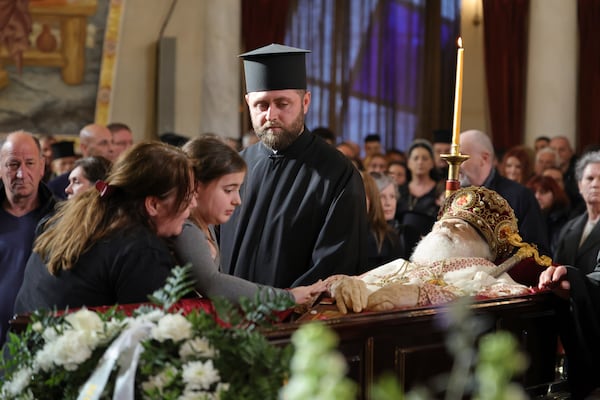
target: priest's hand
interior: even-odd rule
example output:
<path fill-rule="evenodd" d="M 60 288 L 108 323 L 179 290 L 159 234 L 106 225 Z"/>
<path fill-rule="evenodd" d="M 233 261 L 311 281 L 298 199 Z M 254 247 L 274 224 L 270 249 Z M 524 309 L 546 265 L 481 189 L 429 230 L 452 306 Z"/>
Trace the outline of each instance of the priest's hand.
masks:
<path fill-rule="evenodd" d="M 292 294 L 296 303 L 299 304 L 307 304 L 311 306 L 319 296 L 322 293 L 328 289 L 324 281 L 320 280 L 315 283 L 311 285 L 307 286 L 301 286 L 290 289 L 289 290 Z"/>
<path fill-rule="evenodd" d="M 348 276 L 342 276 L 335 280 L 331 285 L 330 291 L 333 298 L 335 298 L 337 307 L 341 313 L 346 314 L 349 308 L 350 309 L 355 312 L 362 312 L 366 307 L 369 293 L 366 284 L 360 279 Z"/>
<path fill-rule="evenodd" d="M 400 282 L 396 282 L 387 285 L 371 294 L 368 299 L 367 310 L 372 311 L 381 311 L 390 310 L 403 307 L 409 307 L 417 305 L 420 290 L 418 285 L 406 284 Z"/>

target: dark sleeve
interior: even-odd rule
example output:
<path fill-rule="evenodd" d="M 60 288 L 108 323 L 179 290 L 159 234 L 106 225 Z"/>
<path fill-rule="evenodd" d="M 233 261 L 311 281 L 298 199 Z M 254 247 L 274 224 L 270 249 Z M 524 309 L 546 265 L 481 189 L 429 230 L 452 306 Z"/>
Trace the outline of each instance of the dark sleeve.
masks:
<path fill-rule="evenodd" d="M 354 171 L 348 182 L 330 205 L 326 218 L 320 230 L 312 252 L 312 262 L 309 269 L 293 282 L 292 287 L 312 284 L 321 278 L 337 274 L 357 275 L 365 271 L 367 263 L 367 240 L 366 199 L 361 178 L 357 171 Z M 302 238 L 296 237 L 288 240 L 302 240 Z"/>
<path fill-rule="evenodd" d="M 573 391 L 574 398 L 582 398 L 591 390 L 600 386 L 600 287 L 599 283 L 600 269 L 597 265 L 595 271 L 585 276 L 577 267 L 567 266 L 567 276 L 571 285 L 570 296 L 570 307 L 563 305 L 558 308 L 559 326 L 561 337 L 566 353 L 568 361 L 568 367 L 569 385 Z"/>
<path fill-rule="evenodd" d="M 60 175 L 49 181 L 47 185 L 50 190 L 55 197 L 60 200 L 65 200 L 67 197 L 65 190 L 69 184 L 68 178 L 70 171 L 61 175 Z"/>
<path fill-rule="evenodd" d="M 406 258 L 405 256 L 406 252 L 403 244 L 395 231 L 389 232 L 387 233 L 381 246 L 381 252 L 378 248 L 374 232 L 369 232 L 368 251 L 368 262 L 367 269 L 369 270 L 400 258 Z"/>
<path fill-rule="evenodd" d="M 115 259 L 109 272 L 110 278 L 113 282 L 113 288 L 116 301 L 119 304 L 135 303 L 148 301 L 148 296 L 163 286 L 170 273 L 171 268 L 175 265 L 175 261 L 168 250 L 167 246 L 156 237 L 156 242 L 144 243 L 137 243 L 131 246 L 124 246 Z"/>
<path fill-rule="evenodd" d="M 243 279 L 226 274 L 220 272 L 220 268 L 214 261 L 211 255 L 209 246 L 203 232 L 194 224 L 188 222 L 184 224 L 182 233 L 173 240 L 173 248 L 180 265 L 191 264 L 192 268 L 192 275 L 195 280 L 195 289 L 203 296 L 210 298 L 219 297 L 223 297 L 234 303 L 238 303 L 241 297 L 253 298 L 261 286 Z M 270 290 L 291 295 L 288 291 L 272 288 Z"/>

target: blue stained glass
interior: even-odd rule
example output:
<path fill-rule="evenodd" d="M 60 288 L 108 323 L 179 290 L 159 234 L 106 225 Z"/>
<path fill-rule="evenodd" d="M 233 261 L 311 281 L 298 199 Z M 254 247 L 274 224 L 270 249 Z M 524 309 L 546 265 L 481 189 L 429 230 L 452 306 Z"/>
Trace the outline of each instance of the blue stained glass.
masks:
<path fill-rule="evenodd" d="M 422 97 L 421 76 L 424 70 L 424 11 L 426 0 L 344 0 L 344 16 L 336 15 L 336 8 L 342 2 L 330 0 L 298 0 L 284 43 L 289 45 L 310 49 L 311 53 L 307 58 L 307 70 L 309 90 L 313 93 L 310 112 L 306 115 L 306 123 L 309 127 L 336 125 L 341 140 L 351 140 L 361 143 L 364 135 L 371 132 L 380 132 L 387 147 L 406 148 L 413 139 L 418 125 L 418 108 Z M 444 59 L 451 56 L 446 50 L 455 48 L 456 34 L 453 27 L 459 8 L 460 0 L 441 0 L 441 44 Z M 336 24 L 344 29 L 343 36 L 335 32 Z"/>
<path fill-rule="evenodd" d="M 423 24 L 419 11 L 406 4 L 394 2 L 388 2 L 384 4 L 383 19 L 375 19 L 367 34 L 368 38 L 367 44 L 363 49 L 364 53 L 361 58 L 358 79 L 353 82 L 352 89 L 359 95 L 380 99 L 389 104 L 409 108 L 417 107 L 415 94 L 411 87 L 418 77 L 419 70 L 414 68 L 414 64 L 419 62 L 422 43 L 419 33 L 422 29 Z M 383 31 L 383 36 L 378 33 Z"/>

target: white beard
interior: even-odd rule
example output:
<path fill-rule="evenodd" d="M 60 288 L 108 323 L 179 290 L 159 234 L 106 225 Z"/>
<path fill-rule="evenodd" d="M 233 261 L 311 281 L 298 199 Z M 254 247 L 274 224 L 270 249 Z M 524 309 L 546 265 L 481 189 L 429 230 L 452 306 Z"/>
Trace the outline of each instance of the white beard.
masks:
<path fill-rule="evenodd" d="M 482 239 L 469 241 L 449 234 L 449 236 L 441 230 L 431 232 L 422 238 L 417 245 L 410 259 L 413 262 L 420 265 L 428 265 L 434 262 L 457 257 L 478 257 L 493 261 L 491 251 L 488 244 Z"/>

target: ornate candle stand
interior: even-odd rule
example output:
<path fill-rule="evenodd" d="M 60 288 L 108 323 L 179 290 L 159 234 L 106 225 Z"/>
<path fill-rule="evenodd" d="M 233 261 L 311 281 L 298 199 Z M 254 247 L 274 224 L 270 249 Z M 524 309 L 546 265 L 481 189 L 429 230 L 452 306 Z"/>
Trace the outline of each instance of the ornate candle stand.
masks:
<path fill-rule="evenodd" d="M 445 191 L 446 198 L 454 192 L 460 188 L 459 173 L 460 165 L 470 157 L 460 153 L 459 146 L 456 144 L 452 144 L 450 154 L 443 154 L 439 156 L 446 161 L 449 165 L 448 173 L 448 177 L 446 181 L 446 193 Z"/>

